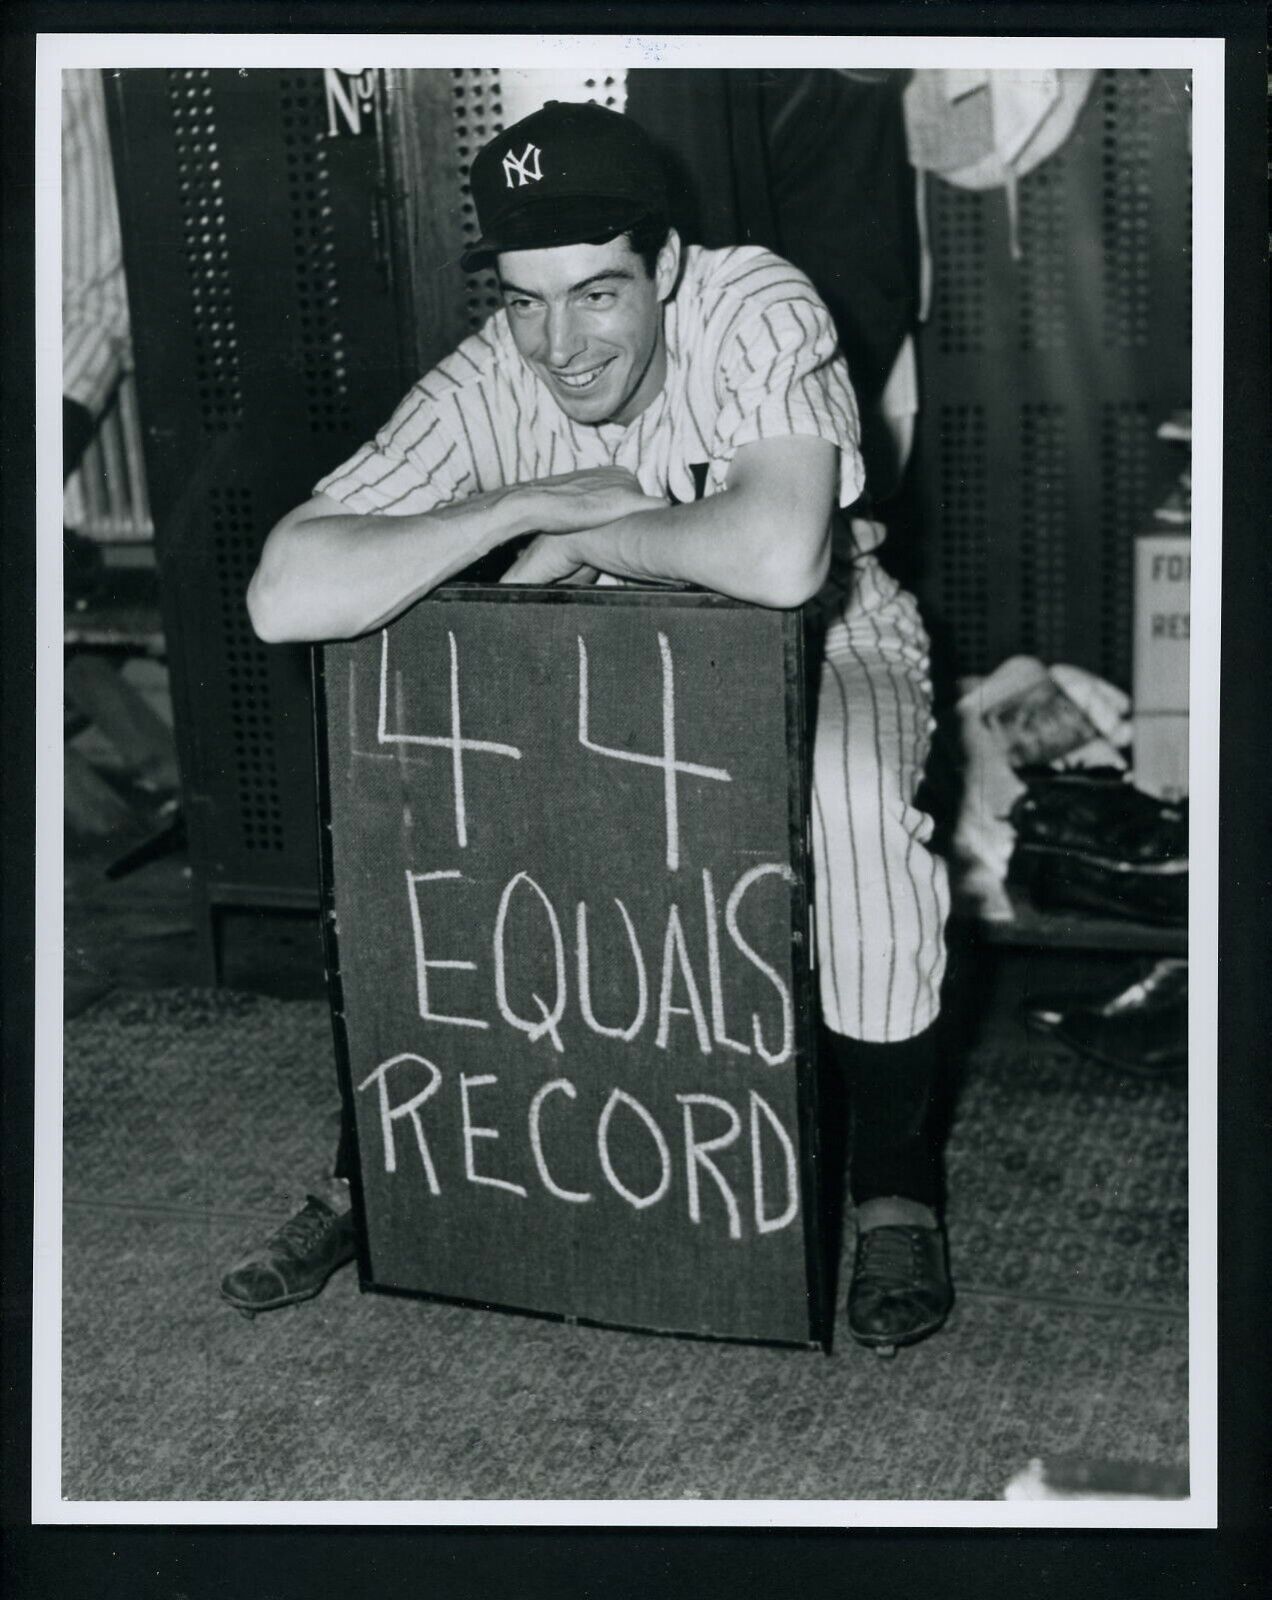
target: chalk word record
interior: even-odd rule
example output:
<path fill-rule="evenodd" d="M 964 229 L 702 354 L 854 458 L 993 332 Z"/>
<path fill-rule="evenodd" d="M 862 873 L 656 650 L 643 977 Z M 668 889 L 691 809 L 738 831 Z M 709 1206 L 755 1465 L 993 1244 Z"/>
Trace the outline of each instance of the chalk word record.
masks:
<path fill-rule="evenodd" d="M 363 1285 L 642 1329 L 803 1344 L 821 1341 L 824 1317 L 816 1224 L 802 659 L 798 618 L 705 595 L 645 590 L 554 591 L 456 585 L 424 600 L 388 629 L 323 651 L 318 700 L 328 958 L 343 1088 L 357 1130 L 357 1205 Z"/>

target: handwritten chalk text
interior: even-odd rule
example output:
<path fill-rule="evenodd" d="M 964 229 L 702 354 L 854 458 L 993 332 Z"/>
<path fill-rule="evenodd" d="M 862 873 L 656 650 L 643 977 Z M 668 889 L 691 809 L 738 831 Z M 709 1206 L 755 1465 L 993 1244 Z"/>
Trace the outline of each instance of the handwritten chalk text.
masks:
<path fill-rule="evenodd" d="M 683 774 L 725 782 L 731 782 L 731 774 L 725 769 L 677 759 L 674 663 L 667 634 L 657 634 L 662 670 L 662 754 L 653 755 L 610 747 L 594 741 L 590 736 L 588 652 L 583 638 L 578 636 L 578 741 L 583 748 L 611 759 L 660 768 L 663 774 L 667 869 L 674 871 L 680 866 L 680 843 L 678 778 Z"/>
<path fill-rule="evenodd" d="M 451 733 L 445 736 L 395 732 L 388 732 L 389 636 L 386 628 L 382 631 L 380 680 L 377 719 L 377 739 L 379 743 L 442 748 L 451 751 L 454 816 L 457 842 L 461 848 L 468 845 L 467 810 L 464 776 L 464 751 L 470 751 L 501 755 L 516 760 L 522 759 L 519 747 L 493 741 L 464 738 L 462 732 L 460 706 L 458 653 L 454 634 L 449 631 Z M 401 699 L 401 677 L 397 681 L 397 700 Z"/>
<path fill-rule="evenodd" d="M 717 1093 L 677 1092 L 682 1121 L 679 1138 L 663 1128 L 650 1108 L 636 1095 L 614 1086 L 597 1112 L 595 1090 L 590 1103 L 581 1107 L 579 1090 L 563 1076 L 540 1085 L 523 1112 L 524 1089 L 502 1083 L 499 1074 L 458 1075 L 457 1094 L 438 1066 L 421 1055 L 405 1051 L 384 1061 L 358 1086 L 362 1092 L 376 1086 L 385 1173 L 409 1183 L 418 1169 L 430 1196 L 442 1195 L 429 1143 L 430 1130 L 437 1144 L 454 1135 L 447 1125 L 458 1117 L 465 1183 L 499 1190 L 521 1201 L 530 1198 L 532 1176 L 547 1196 L 565 1204 L 592 1204 L 597 1191 L 568 1188 L 549 1164 L 549 1144 L 559 1165 L 572 1165 L 576 1182 L 585 1158 L 595 1178 L 635 1212 L 653 1209 L 677 1193 L 692 1225 L 720 1227 L 731 1241 L 745 1238 L 748 1220 L 757 1236 L 789 1228 L 800 1212 L 795 1141 L 769 1102 L 754 1089 L 747 1089 L 743 1109 Z M 396 1130 L 406 1120 L 412 1127 L 419 1165 L 399 1161 Z M 491 1161 L 478 1171 L 475 1140 L 489 1140 Z M 482 1123 L 474 1121 L 476 1090 L 482 1091 Z M 544 1113 L 550 1097 L 555 1105 L 550 1123 Z M 592 1132 L 586 1145 L 578 1137 L 590 1124 Z M 499 1172 L 492 1165 L 497 1144 L 501 1158 Z"/>
<path fill-rule="evenodd" d="M 605 947 L 611 970 L 629 970 L 630 1020 L 604 1021 L 597 1016 L 593 990 L 594 912 L 585 900 L 576 901 L 572 918 L 560 914 L 546 888 L 526 870 L 515 873 L 502 887 L 493 919 L 488 918 L 490 884 L 468 879 L 457 868 L 406 874 L 418 1015 L 423 1022 L 469 1028 L 490 1028 L 490 1017 L 480 1015 L 479 980 L 468 984 L 469 1007 L 462 1014 L 434 1009 L 430 970 L 481 973 L 482 928 L 487 926 L 494 1014 L 533 1044 L 546 1038 L 559 1055 L 567 1050 L 562 1027 L 572 1000 L 588 1033 L 628 1044 L 637 1038 L 655 1016 L 654 1047 L 668 1053 L 692 1043 L 703 1057 L 720 1047 L 745 1055 L 755 1054 L 772 1067 L 792 1059 L 795 1041 L 795 1016 L 791 990 L 779 970 L 756 950 L 740 926 L 744 900 L 762 880 L 774 877 L 789 884 L 794 874 L 782 863 L 761 863 L 744 871 L 727 893 L 723 917 L 729 954 L 765 979 L 779 1023 L 753 1010 L 748 1018 L 751 1044 L 729 1034 L 717 896 L 711 871 L 701 872 L 705 960 L 692 949 L 680 904 L 674 902 L 666 909 L 656 947 L 647 928 L 643 938 L 623 900 L 611 898 L 625 935 L 627 962 L 612 939 Z M 475 933 L 466 953 L 429 956 L 428 896 L 444 892 L 446 899 L 436 910 L 451 929 L 466 916 Z M 644 950 L 652 946 L 661 949 L 656 1007 L 651 1008 L 649 968 Z M 571 963 L 564 929 L 572 924 L 574 950 Z M 525 907 L 515 934 L 511 929 L 514 907 Z"/>

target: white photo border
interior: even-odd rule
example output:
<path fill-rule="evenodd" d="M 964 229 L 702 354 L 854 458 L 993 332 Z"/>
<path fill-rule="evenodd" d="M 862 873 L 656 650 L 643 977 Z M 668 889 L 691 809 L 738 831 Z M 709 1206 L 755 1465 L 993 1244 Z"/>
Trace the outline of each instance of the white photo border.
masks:
<path fill-rule="evenodd" d="M 622 1526 L 786 1528 L 896 1528 L 1204 1529 L 1217 1527 L 1217 1136 L 1218 874 L 1221 538 L 1207 535 L 1192 551 L 1192 609 L 1204 622 L 1192 629 L 1190 707 L 1189 1342 L 1191 1494 L 1173 1501 L 481 1501 L 72 1501 L 61 1498 L 61 1385 L 63 846 L 60 371 L 61 367 L 60 74 L 69 68 L 454 67 L 560 68 L 608 65 L 651 67 L 1029 67 L 1184 68 L 1193 74 L 1193 502 L 1199 526 L 1222 527 L 1225 41 L 1221 38 L 646 35 L 43 33 L 36 40 L 36 390 L 37 422 L 36 736 L 36 960 L 35 1207 L 33 1247 L 32 1520 L 35 1524 L 417 1526 Z"/>

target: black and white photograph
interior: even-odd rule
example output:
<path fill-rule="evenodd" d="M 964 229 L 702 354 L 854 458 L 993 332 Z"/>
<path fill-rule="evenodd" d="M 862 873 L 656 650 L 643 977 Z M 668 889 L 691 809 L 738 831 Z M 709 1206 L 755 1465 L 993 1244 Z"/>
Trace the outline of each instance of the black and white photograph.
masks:
<path fill-rule="evenodd" d="M 37 58 L 40 760 L 33 1517 L 34 1521 L 1203 1528 L 1216 1526 L 1216 948 L 1224 156 L 1222 39 L 262 35 L 42 34 Z"/>

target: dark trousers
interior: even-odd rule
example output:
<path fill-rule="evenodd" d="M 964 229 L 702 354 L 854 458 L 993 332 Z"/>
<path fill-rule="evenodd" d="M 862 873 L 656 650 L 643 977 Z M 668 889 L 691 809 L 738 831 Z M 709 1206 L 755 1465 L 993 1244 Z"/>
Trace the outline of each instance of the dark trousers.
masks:
<path fill-rule="evenodd" d="M 937 1044 L 938 1022 L 910 1040 L 886 1044 L 866 1043 L 838 1035 L 829 1035 L 833 1065 L 841 1075 L 848 1096 L 852 1130 L 849 1145 L 849 1187 L 855 1206 L 872 1199 L 899 1196 L 936 1208 L 939 1196 L 939 1157 L 932 1124 L 939 1063 Z"/>

